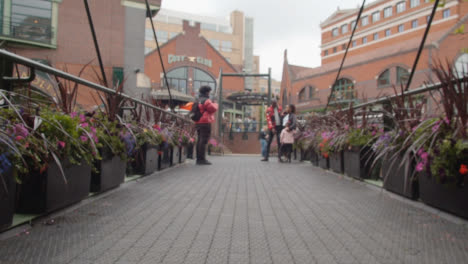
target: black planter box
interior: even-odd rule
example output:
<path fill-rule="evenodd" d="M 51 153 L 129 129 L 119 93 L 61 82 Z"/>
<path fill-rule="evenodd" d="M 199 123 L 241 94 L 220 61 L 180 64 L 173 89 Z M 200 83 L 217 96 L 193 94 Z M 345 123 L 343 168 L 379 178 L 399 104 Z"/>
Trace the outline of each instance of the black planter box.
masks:
<path fill-rule="evenodd" d="M 318 166 L 323 169 L 328 170 L 329 168 L 329 158 L 326 158 L 321 155 L 319 155 L 318 160 Z"/>
<path fill-rule="evenodd" d="M 187 158 L 187 148 L 186 146 L 182 146 L 180 152 L 180 156 L 179 163 L 185 163 Z"/>
<path fill-rule="evenodd" d="M 117 187 L 125 181 L 126 163 L 118 156 L 110 156 L 112 157 L 103 158 L 103 160 L 97 162 L 96 167 L 99 172 L 97 173 L 93 172 L 92 175 L 90 188 L 91 192 L 101 192 L 109 190 Z"/>
<path fill-rule="evenodd" d="M 171 147 L 167 145 L 161 145 L 159 149 L 160 153 L 158 161 L 158 170 L 162 170 L 166 169 L 170 167 L 172 162 L 172 158 L 173 152 Z"/>
<path fill-rule="evenodd" d="M 0 182 L 0 230 L 3 230 L 11 226 L 13 218 L 14 213 L 16 188 L 16 184 L 13 176 L 13 172 L 11 169 L 10 171 L 1 175 L 0 176 L 4 180 L 5 186 Z"/>
<path fill-rule="evenodd" d="M 468 219 L 468 190 L 467 186 L 468 183 L 466 179 L 464 183 L 465 184 L 457 186 L 455 183 L 445 184 L 438 183 L 434 177 L 430 178 L 425 174 L 419 176 L 419 189 L 420 199 L 425 203 L 429 205 L 440 209 L 447 212 L 452 213 L 461 217 Z"/>
<path fill-rule="evenodd" d="M 298 151 L 299 155 L 299 159 L 297 160 L 302 161 L 306 161 L 310 160 L 310 150 L 302 150 L 302 149 Z"/>
<path fill-rule="evenodd" d="M 330 169 L 334 172 L 342 174 L 344 173 L 344 158 L 343 151 L 338 151 L 340 152 L 331 152 L 329 156 L 329 163 Z"/>
<path fill-rule="evenodd" d="M 418 181 L 413 175 L 415 164 L 414 159 L 409 157 L 405 157 L 397 156 L 393 161 L 389 159 L 384 159 L 382 162 L 382 171 L 383 183 L 384 189 L 411 199 L 418 199 L 419 195 Z M 405 164 L 402 166 L 400 166 L 404 159 Z M 405 187 L 405 181 L 406 183 L 406 190 Z"/>
<path fill-rule="evenodd" d="M 158 169 L 158 162 L 159 158 L 158 151 L 158 147 L 156 146 L 145 144 L 141 148 L 137 153 L 134 160 L 130 164 L 127 168 L 127 175 L 131 175 L 135 174 L 146 175 L 152 174 L 154 172 Z"/>
<path fill-rule="evenodd" d="M 319 159 L 319 155 L 313 150 L 310 150 L 310 159 L 311 163 L 315 166 L 318 166 Z"/>
<path fill-rule="evenodd" d="M 63 162 L 62 165 L 67 182 L 65 182 L 56 163 L 52 163 L 44 173 L 34 172 L 30 173 L 24 180 L 22 184 L 17 184 L 17 197 L 16 212 L 30 214 L 38 214 L 57 210 L 78 202 L 89 196 L 91 178 L 91 166 L 86 164 L 78 165 L 73 165 L 68 162 Z"/>
<path fill-rule="evenodd" d="M 366 147 L 361 149 L 357 147 L 356 148 L 348 149 L 344 151 L 344 170 L 346 175 L 353 178 L 361 180 L 366 179 L 374 178 L 378 178 L 378 174 L 376 175 L 372 172 L 372 168 L 374 153 L 370 148 Z"/>

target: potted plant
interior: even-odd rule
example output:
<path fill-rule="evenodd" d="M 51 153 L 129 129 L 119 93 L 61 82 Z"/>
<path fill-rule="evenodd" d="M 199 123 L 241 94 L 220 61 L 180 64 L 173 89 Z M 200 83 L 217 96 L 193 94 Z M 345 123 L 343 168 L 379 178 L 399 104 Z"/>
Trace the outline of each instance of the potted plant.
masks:
<path fill-rule="evenodd" d="M 130 163 L 131 169 L 131 173 L 134 173 L 144 175 L 148 175 L 154 172 L 159 169 L 159 160 L 160 158 L 159 147 L 163 141 L 163 138 L 159 130 L 159 126 L 155 125 L 152 127 L 147 127 L 140 125 L 134 125 L 128 124 L 127 127 L 131 129 L 136 138 L 136 148 L 134 149 Z"/>
<path fill-rule="evenodd" d="M 421 200 L 425 203 L 468 219 L 468 206 L 466 202 L 468 198 L 468 110 L 468 73 L 460 74 L 451 66 L 444 67 L 440 62 L 433 69 L 441 84 L 440 95 L 433 98 L 435 102 L 441 104 L 441 116 L 426 119 L 417 127 L 411 136 L 412 147 L 416 152 L 416 170 L 419 176 L 419 190 Z"/>

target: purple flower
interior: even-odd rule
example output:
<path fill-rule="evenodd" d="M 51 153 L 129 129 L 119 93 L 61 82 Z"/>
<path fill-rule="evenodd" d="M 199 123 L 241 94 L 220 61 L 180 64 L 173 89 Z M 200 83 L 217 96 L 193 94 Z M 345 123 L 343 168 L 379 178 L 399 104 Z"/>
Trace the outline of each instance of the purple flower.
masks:
<path fill-rule="evenodd" d="M 81 123 L 81 127 L 85 128 L 89 126 L 88 123 L 84 122 L 85 123 Z"/>
<path fill-rule="evenodd" d="M 432 128 L 432 132 L 434 133 L 438 131 L 440 127 L 440 123 L 436 123 Z"/>
<path fill-rule="evenodd" d="M 22 124 L 16 124 L 13 129 L 14 130 L 13 133 L 18 136 L 25 138 L 29 135 L 29 132 L 27 128 Z"/>
<path fill-rule="evenodd" d="M 446 116 L 444 119 L 444 122 L 448 125 L 450 125 L 450 121 Z"/>
<path fill-rule="evenodd" d="M 427 161 L 428 157 L 428 153 L 427 152 L 423 152 L 420 156 L 422 160 Z"/>
<path fill-rule="evenodd" d="M 418 163 L 416 167 L 416 171 L 420 172 L 424 170 L 424 165 L 421 161 L 420 163 Z"/>
<path fill-rule="evenodd" d="M 88 138 L 84 135 L 82 135 L 81 137 L 80 135 L 80 139 L 82 142 L 86 142 Z"/>
<path fill-rule="evenodd" d="M 77 113 L 76 112 L 72 112 L 70 115 L 71 118 L 75 118 L 77 115 Z"/>
<path fill-rule="evenodd" d="M 85 115 L 81 114 L 80 115 L 80 122 L 82 123 L 86 122 L 86 118 Z"/>

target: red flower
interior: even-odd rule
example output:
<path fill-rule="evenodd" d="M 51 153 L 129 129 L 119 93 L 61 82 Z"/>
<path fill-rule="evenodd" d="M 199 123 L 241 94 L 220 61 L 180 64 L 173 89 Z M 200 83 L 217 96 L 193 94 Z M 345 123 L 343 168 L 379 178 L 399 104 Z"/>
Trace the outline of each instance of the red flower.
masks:
<path fill-rule="evenodd" d="M 162 151 L 158 151 L 158 155 L 163 155 L 163 152 Z"/>
<path fill-rule="evenodd" d="M 460 174 L 464 175 L 468 173 L 468 169 L 467 165 L 462 164 L 459 170 Z"/>
<path fill-rule="evenodd" d="M 324 153 L 323 156 L 324 158 L 328 158 L 329 156 L 329 154 L 328 153 Z"/>
<path fill-rule="evenodd" d="M 16 138 L 16 141 L 20 141 L 24 139 L 24 137 L 17 135 L 19 136 L 16 136 L 15 140 Z"/>

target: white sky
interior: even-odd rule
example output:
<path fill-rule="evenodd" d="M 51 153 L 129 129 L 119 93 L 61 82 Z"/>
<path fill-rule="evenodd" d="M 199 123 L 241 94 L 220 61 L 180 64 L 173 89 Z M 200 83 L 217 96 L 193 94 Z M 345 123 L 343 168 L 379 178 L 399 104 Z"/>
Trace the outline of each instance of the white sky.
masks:
<path fill-rule="evenodd" d="M 275 79 L 281 80 L 284 50 L 288 48 L 288 55 L 289 63 L 302 66 L 315 67 L 320 65 L 320 51 L 319 47 L 321 40 L 319 24 L 334 12 L 338 6 L 342 9 L 349 8 L 355 8 L 362 4 L 362 0 L 229 0 L 162 0 L 162 8 L 209 16 L 226 17 L 234 10 L 244 11 L 245 15 L 254 18 L 254 55 L 260 55 L 260 66 L 261 72 L 266 72 L 270 66 Z"/>

